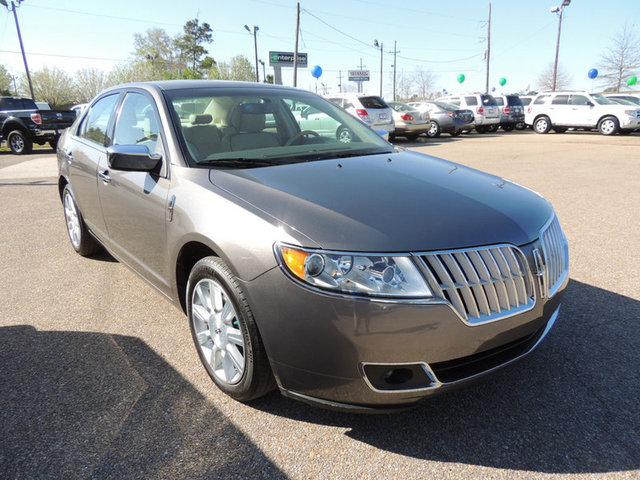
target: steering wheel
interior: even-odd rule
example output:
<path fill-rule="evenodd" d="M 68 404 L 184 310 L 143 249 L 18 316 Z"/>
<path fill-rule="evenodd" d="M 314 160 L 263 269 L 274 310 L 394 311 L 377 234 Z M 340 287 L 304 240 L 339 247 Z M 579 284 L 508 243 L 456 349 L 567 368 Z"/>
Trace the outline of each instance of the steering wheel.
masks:
<path fill-rule="evenodd" d="M 303 130 L 298 133 L 286 142 L 285 146 L 289 146 L 293 144 L 296 141 L 304 136 L 309 135 L 318 136 L 320 135 L 316 132 L 311 130 Z"/>

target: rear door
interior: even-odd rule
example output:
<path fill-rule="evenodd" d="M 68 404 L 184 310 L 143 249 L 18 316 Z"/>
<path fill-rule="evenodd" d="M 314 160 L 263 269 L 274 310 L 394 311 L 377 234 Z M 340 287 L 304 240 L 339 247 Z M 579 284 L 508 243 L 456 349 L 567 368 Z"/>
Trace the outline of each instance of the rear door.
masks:
<path fill-rule="evenodd" d="M 156 105 L 152 97 L 145 92 L 139 91 L 128 91 L 123 99 L 115 124 L 112 145 L 145 145 L 151 153 L 159 154 L 163 157 L 162 168 L 155 172 L 120 171 L 109 168 L 105 155 L 98 167 L 98 190 L 103 214 L 114 254 L 155 284 L 162 284 L 168 288 L 168 274 L 166 262 L 167 254 L 166 229 L 167 201 L 170 182 L 168 176 L 168 163 L 162 130 Z"/>
<path fill-rule="evenodd" d="M 549 106 L 549 115 L 553 125 L 566 126 L 575 126 L 575 115 L 572 115 L 572 111 L 569 102 L 570 95 L 566 94 L 558 94 L 551 99 L 551 103 Z"/>

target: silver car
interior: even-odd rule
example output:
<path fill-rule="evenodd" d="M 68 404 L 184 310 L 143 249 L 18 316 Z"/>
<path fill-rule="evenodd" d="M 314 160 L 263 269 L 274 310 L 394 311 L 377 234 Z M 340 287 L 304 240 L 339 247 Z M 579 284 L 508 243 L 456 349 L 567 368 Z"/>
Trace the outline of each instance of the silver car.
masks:
<path fill-rule="evenodd" d="M 525 356 L 543 340 L 558 317 L 561 293 L 568 280 L 567 243 L 551 204 L 537 194 L 501 178 L 423 154 L 394 148 L 375 132 L 327 100 L 303 90 L 266 84 L 199 81 L 169 81 L 120 85 L 100 93 L 61 139 L 58 149 L 59 190 L 71 245 L 80 255 L 89 256 L 104 248 L 148 282 L 187 315 L 195 348 L 208 373 L 221 390 L 239 401 L 253 400 L 277 387 L 286 396 L 326 407 L 360 411 L 404 409 L 430 395 L 453 388 Z M 333 120 L 314 130 L 311 115 L 325 115 Z M 340 141 L 337 125 L 349 130 L 350 142 Z"/>
<path fill-rule="evenodd" d="M 410 141 L 416 140 L 420 135 L 428 132 L 431 126 L 430 117 L 429 112 L 421 112 L 414 108 L 402 102 L 387 102 L 389 106 L 393 109 L 393 116 L 395 125 L 395 129 L 392 135 L 392 139 L 398 136 L 404 136 Z"/>

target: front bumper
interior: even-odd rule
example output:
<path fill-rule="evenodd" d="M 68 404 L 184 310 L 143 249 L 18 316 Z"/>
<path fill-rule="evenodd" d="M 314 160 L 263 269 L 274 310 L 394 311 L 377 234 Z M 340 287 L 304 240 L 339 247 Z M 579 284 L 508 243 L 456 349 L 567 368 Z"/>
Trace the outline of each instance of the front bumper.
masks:
<path fill-rule="evenodd" d="M 557 318 L 562 289 L 566 284 L 567 278 L 551 299 L 544 299 L 537 289 L 535 306 L 528 311 L 493 322 L 476 325 L 465 324 L 448 303 L 441 301 L 384 301 L 326 294 L 311 290 L 291 281 L 278 267 L 244 285 L 276 379 L 282 393 L 290 397 L 331 408 L 359 411 L 399 409 L 412 405 L 429 396 L 464 384 L 520 358 L 532 351 L 545 336 Z M 408 370 L 415 376 L 405 383 L 402 377 Z M 389 373 L 389 389 L 385 383 L 385 372 Z"/>

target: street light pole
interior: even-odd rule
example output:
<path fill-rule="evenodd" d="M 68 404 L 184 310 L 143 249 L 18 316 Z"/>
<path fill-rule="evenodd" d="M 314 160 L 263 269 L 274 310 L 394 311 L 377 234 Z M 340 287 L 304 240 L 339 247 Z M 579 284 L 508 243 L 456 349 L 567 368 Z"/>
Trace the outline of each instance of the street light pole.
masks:
<path fill-rule="evenodd" d="M 244 28 L 254 37 L 255 59 L 256 78 L 256 82 L 259 83 L 259 72 L 258 63 L 257 42 L 257 32 L 259 29 L 259 27 L 254 25 L 253 28 L 253 34 L 252 32 L 248 25 L 244 25 Z"/>
<path fill-rule="evenodd" d="M 559 53 L 559 49 L 561 34 L 561 30 L 563 14 L 564 8 L 570 4 L 572 0 L 563 0 L 561 7 L 553 7 L 551 10 L 552 13 L 558 13 L 559 17 L 557 39 L 554 64 L 553 77 L 552 90 L 555 91 L 557 82 L 557 72 Z"/>
<path fill-rule="evenodd" d="M 374 45 L 375 47 L 380 49 L 380 97 L 382 97 L 383 74 L 383 43 L 378 43 L 378 41 L 374 39 Z"/>
<path fill-rule="evenodd" d="M 35 102 L 35 97 L 26 57 L 22 40 L 18 19 L 17 15 L 15 2 L 12 0 L 11 3 L 11 7 L 8 6 L 7 0 L 0 0 L 0 4 L 6 7 L 13 12 L 19 41 L 21 49 L 23 60 L 25 66 L 25 70 L 30 90 L 31 97 Z M 18 0 L 19 5 L 23 0 Z"/>
<path fill-rule="evenodd" d="M 267 79 L 266 76 L 266 71 L 265 62 L 261 60 L 259 60 L 259 63 L 262 65 L 263 69 L 263 80 L 266 84 Z"/>

